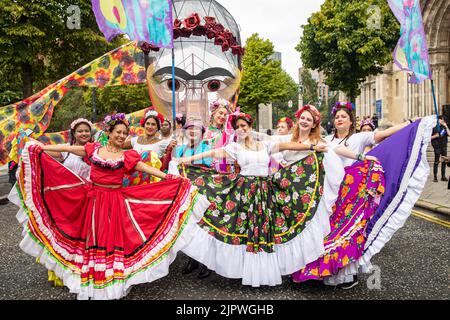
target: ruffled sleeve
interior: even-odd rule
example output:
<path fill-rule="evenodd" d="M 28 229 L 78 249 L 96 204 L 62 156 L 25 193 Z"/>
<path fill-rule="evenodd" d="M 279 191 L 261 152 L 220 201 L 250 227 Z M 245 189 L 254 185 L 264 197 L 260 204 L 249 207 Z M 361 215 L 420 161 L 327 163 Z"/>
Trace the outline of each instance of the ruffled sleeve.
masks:
<path fill-rule="evenodd" d="M 231 143 L 223 147 L 223 148 L 229 157 L 230 157 L 235 160 L 237 160 L 238 155 L 239 151 L 239 145 L 236 143 Z"/>
<path fill-rule="evenodd" d="M 136 166 L 139 161 L 141 161 L 141 157 L 137 151 L 133 150 L 129 150 L 124 152 L 124 168 L 126 173 L 130 173 L 130 172 L 134 171 L 134 167 Z"/>
<path fill-rule="evenodd" d="M 84 147 L 85 148 L 86 156 L 83 158 L 84 162 L 85 162 L 90 165 L 91 164 L 90 160 L 89 160 L 93 152 L 100 147 L 101 147 L 101 143 L 97 142 L 93 142 L 95 143 L 86 143 Z"/>

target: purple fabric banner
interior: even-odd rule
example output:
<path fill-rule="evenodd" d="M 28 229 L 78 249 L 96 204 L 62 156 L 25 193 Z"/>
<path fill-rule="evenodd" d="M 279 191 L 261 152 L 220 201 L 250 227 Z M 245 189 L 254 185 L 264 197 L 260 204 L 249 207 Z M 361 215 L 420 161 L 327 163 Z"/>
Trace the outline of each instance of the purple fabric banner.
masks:
<path fill-rule="evenodd" d="M 429 62 L 427 42 L 424 30 L 420 5 L 419 0 L 388 0 L 388 4 L 401 25 L 400 38 L 393 54 L 394 61 L 401 70 L 414 72 L 409 81 L 411 83 L 420 83 L 427 79 L 431 79 L 431 72 Z"/>
<path fill-rule="evenodd" d="M 152 45 L 163 48 L 173 48 L 173 36 L 172 5 L 171 0 L 92 0 L 92 6 L 99 28 L 102 32 L 107 40 L 109 41 L 120 34 L 127 34 L 131 40 L 144 41 Z"/>

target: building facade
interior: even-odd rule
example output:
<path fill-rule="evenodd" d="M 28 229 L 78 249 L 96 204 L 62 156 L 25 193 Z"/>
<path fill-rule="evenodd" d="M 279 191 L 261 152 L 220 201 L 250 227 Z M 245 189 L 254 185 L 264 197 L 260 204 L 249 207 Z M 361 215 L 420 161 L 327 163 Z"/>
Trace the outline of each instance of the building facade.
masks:
<path fill-rule="evenodd" d="M 426 80 L 420 85 L 408 83 L 409 72 L 401 71 L 395 64 L 391 63 L 385 66 L 382 74 L 368 77 L 361 87 L 361 94 L 356 101 L 357 108 L 356 115 L 360 117 L 377 113 L 379 117 L 394 123 L 398 123 L 409 118 L 434 114 L 434 105 L 430 80 Z M 423 0 L 421 3 L 424 26 L 428 44 L 430 65 L 435 86 L 436 100 L 440 114 L 445 110 L 450 110 L 450 0 Z"/>

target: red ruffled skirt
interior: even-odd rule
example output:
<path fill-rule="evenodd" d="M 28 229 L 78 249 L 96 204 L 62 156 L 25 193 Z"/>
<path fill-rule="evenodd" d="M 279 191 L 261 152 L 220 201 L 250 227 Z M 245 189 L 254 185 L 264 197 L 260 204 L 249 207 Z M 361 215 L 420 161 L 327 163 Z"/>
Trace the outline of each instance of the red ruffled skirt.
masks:
<path fill-rule="evenodd" d="M 24 251 L 38 258 L 49 270 L 53 270 L 73 292 L 78 294 L 78 298 L 115 299 L 123 297 L 134 284 L 154 281 L 166 275 L 170 264 L 174 259 L 176 252 L 190 242 L 189 228 L 199 220 L 210 204 L 205 197 L 200 195 L 187 179 L 175 179 L 147 185 L 111 189 L 90 184 L 41 151 L 39 147 L 29 145 L 24 150 L 19 175 L 19 193 L 29 220 L 24 224 L 25 236 L 20 246 Z"/>

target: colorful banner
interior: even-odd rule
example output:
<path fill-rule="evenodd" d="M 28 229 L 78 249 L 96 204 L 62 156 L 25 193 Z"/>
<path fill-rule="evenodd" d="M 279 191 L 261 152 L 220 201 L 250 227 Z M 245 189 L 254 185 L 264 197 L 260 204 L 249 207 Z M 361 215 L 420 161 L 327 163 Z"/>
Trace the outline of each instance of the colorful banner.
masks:
<path fill-rule="evenodd" d="M 107 40 L 111 40 L 120 34 L 127 34 L 131 40 L 144 41 L 152 45 L 163 48 L 173 48 L 172 4 L 170 0 L 92 0 L 92 6 L 99 28 Z"/>
<path fill-rule="evenodd" d="M 79 69 L 73 73 L 58 81 L 32 96 L 22 101 L 0 108 L 0 165 L 3 165 L 9 161 L 8 155 L 12 147 L 12 142 L 17 136 L 19 129 L 27 130 L 28 129 L 33 132 L 32 137 L 37 138 L 43 134 L 49 125 L 53 114 L 54 108 L 71 88 L 84 86 L 91 87 L 100 87 L 144 83 L 146 82 L 146 76 L 144 62 L 144 55 L 141 49 L 137 46 L 137 42 L 130 42 L 104 55 Z M 54 142 L 59 143 L 64 140 L 61 135 L 56 135 Z"/>
<path fill-rule="evenodd" d="M 403 70 L 413 72 L 409 82 L 417 84 L 427 79 L 431 79 L 431 72 L 429 62 L 427 42 L 422 21 L 421 9 L 419 0 L 388 0 L 388 4 L 401 25 L 400 38 L 393 55 L 395 64 Z"/>

